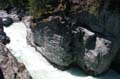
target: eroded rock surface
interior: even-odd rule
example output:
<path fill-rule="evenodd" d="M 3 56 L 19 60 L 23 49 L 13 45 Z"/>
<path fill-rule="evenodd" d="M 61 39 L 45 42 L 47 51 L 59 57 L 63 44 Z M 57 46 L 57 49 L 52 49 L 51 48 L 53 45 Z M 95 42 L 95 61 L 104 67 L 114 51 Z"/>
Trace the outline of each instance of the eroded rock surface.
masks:
<path fill-rule="evenodd" d="M 83 36 L 82 41 L 79 41 L 80 39 L 77 38 L 81 36 L 78 36 L 75 38 L 79 40 L 77 41 L 73 41 L 77 43 L 74 44 L 76 45 L 76 49 L 74 50 L 76 53 L 75 58 L 78 57 L 77 60 L 77 64 L 88 74 L 96 76 L 97 75 L 103 73 L 103 72 L 108 70 L 112 61 L 114 58 L 116 54 L 116 52 L 118 49 L 117 44 L 113 41 L 109 39 L 103 37 L 84 28 L 79 28 L 81 29 L 80 31 L 84 33 Z M 80 49 L 81 47 L 81 50 L 77 51 L 77 49 Z"/>
<path fill-rule="evenodd" d="M 6 46 L 0 43 L 0 79 L 32 79 L 25 67 L 24 64 L 18 62 L 6 47 Z"/>
<path fill-rule="evenodd" d="M 28 32 L 27 39 L 29 43 L 33 46 L 47 59 L 51 62 L 60 66 L 64 67 L 68 67 L 72 64 L 74 63 L 83 69 L 83 71 L 87 73 L 88 74 L 93 75 L 95 76 L 103 73 L 109 69 L 110 65 L 112 62 L 116 57 L 114 57 L 118 54 L 119 46 L 120 48 L 119 43 L 120 43 L 119 39 L 120 27 L 119 29 L 120 23 L 119 21 L 120 19 L 118 10 L 119 6 L 112 6 L 118 8 L 114 10 L 113 11 L 110 5 L 112 5 L 110 4 L 116 5 L 120 2 L 113 4 L 111 1 L 113 0 L 102 1 L 104 0 L 83 0 L 85 1 L 79 0 L 69 0 L 67 1 L 62 1 L 65 3 L 61 3 L 62 9 L 58 7 L 53 11 L 56 11 L 50 14 L 43 16 L 42 15 L 39 19 L 33 17 L 31 22 L 28 26 Z M 119 62 L 118 59 L 119 59 L 117 56 L 117 61 Z M 66 8 L 63 6 L 66 5 Z"/>
<path fill-rule="evenodd" d="M 36 28 L 30 30 L 31 26 L 29 29 L 27 38 L 29 42 L 30 43 L 46 58 L 51 62 L 59 66 L 64 67 L 68 67 L 72 64 L 75 63 L 83 69 L 83 71 L 87 73 L 88 74 L 93 75 L 95 76 L 104 72 L 108 70 L 112 61 L 116 54 L 117 49 L 118 51 L 117 45 L 111 37 L 106 38 L 98 34 L 88 30 L 82 27 L 78 26 L 71 29 L 70 27 L 59 22 L 53 21 L 49 21 L 51 22 L 43 22 L 38 24 L 38 26 L 36 26 Z M 30 40 L 31 39 L 33 40 Z"/>

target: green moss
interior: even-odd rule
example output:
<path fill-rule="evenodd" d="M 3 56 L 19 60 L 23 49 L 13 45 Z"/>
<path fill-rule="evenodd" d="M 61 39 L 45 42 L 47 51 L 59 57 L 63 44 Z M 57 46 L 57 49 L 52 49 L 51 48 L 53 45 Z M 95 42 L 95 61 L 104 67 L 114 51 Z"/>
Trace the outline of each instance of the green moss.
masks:
<path fill-rule="evenodd" d="M 60 4 L 58 3 L 65 1 L 63 0 L 57 0 L 54 2 L 55 1 L 43 0 L 29 0 L 29 2 L 30 8 L 29 6 L 30 12 L 31 14 L 36 17 L 39 17 L 44 14 L 48 13 L 52 13 L 55 8 L 58 8 L 56 7 Z M 57 5 L 56 6 L 56 4 L 57 4 Z"/>
<path fill-rule="evenodd" d="M 90 14 L 97 15 L 98 9 L 100 5 L 100 2 L 97 1 L 90 4 L 92 5 L 89 7 L 88 6 L 88 11 Z"/>
<path fill-rule="evenodd" d="M 97 15 L 97 7 L 92 6 L 88 11 L 90 14 Z"/>

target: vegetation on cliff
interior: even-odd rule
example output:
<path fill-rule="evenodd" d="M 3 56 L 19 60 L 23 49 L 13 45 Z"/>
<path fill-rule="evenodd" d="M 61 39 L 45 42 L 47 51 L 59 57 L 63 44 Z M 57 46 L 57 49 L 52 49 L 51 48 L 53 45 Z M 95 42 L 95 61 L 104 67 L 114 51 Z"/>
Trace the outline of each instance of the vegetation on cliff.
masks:
<path fill-rule="evenodd" d="M 0 0 L 0 9 L 4 9 L 10 7 L 16 7 L 29 8 L 30 10 L 30 14 L 31 12 L 33 16 L 38 17 L 44 14 L 51 13 L 53 13 L 57 11 L 77 11 L 86 10 L 90 12 L 91 13 L 96 14 L 96 10 L 99 5 L 98 0 Z"/>
<path fill-rule="evenodd" d="M 25 8 L 27 8 L 29 4 L 28 5 L 28 0 L 0 0 L 0 9 L 4 9 L 12 7 Z"/>

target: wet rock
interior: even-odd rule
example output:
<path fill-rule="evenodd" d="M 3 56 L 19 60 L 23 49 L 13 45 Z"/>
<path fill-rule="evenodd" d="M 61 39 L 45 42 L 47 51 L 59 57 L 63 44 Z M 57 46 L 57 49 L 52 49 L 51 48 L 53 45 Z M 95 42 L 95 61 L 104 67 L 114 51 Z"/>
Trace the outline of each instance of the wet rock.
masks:
<path fill-rule="evenodd" d="M 20 20 L 17 14 L 17 10 L 18 12 L 17 8 L 11 8 L 9 11 L 9 17 L 13 19 L 14 22 L 19 22 Z"/>
<path fill-rule="evenodd" d="M 3 25 L 4 27 L 3 22 L 1 16 L 0 19 L 0 30 L 1 32 L 4 31 L 4 28 Z"/>
<path fill-rule="evenodd" d="M 2 20 L 2 18 L 0 18 L 0 42 L 5 45 L 9 43 L 10 43 L 10 39 L 9 38 L 4 31 L 4 24 Z"/>
<path fill-rule="evenodd" d="M 8 17 L 8 13 L 6 11 L 2 10 L 0 10 L 0 17 L 4 17 L 2 18 L 7 17 Z"/>
<path fill-rule="evenodd" d="M 18 22 L 21 21 L 25 14 L 25 13 L 24 9 L 15 7 L 13 8 L 11 8 L 9 12 L 9 17 L 13 19 L 14 22 Z"/>
<path fill-rule="evenodd" d="M 2 44 L 0 44 L 0 75 L 1 79 L 32 79 L 28 72 L 23 64 L 18 62 L 6 47 Z"/>
<path fill-rule="evenodd" d="M 13 22 L 13 20 L 9 17 L 5 17 L 7 18 L 3 18 L 3 25 L 7 27 L 9 27 Z"/>
<path fill-rule="evenodd" d="M 28 42 L 33 46 L 49 61 L 53 63 L 59 65 L 55 67 L 60 67 L 61 65 L 64 69 L 64 67 L 68 67 L 72 64 L 75 63 L 80 67 L 81 67 L 84 72 L 90 75 L 92 75 L 96 76 L 103 73 L 108 70 L 112 61 L 115 56 L 118 49 L 116 42 L 110 37 L 107 38 L 84 28 L 79 26 L 72 28 L 69 27 L 56 21 L 52 21 L 48 22 L 41 22 L 37 24 L 39 25 L 34 28 L 31 27 L 27 33 L 28 33 L 27 38 Z"/>
<path fill-rule="evenodd" d="M 4 79 L 3 73 L 1 69 L 0 70 L 0 78 L 3 79 Z"/>
<path fill-rule="evenodd" d="M 71 63 L 72 62 L 73 62 L 71 53 L 69 52 L 70 46 L 69 48 L 69 44 L 71 40 L 70 40 L 71 38 L 68 30 L 67 27 L 56 21 L 52 21 L 47 23 L 43 22 L 39 24 L 38 24 L 37 28 L 36 28 L 33 30 L 31 31 L 35 31 L 33 33 L 33 40 L 34 44 L 35 44 L 40 47 L 41 47 L 41 50 L 40 50 L 43 56 L 47 58 L 51 63 L 55 63 L 57 65 L 65 67 L 69 66 Z"/>
<path fill-rule="evenodd" d="M 115 60 L 116 62 L 115 56 L 120 53 L 117 53 L 120 46 L 119 47 L 120 41 L 119 43 L 120 27 L 119 29 L 120 24 L 119 20 L 120 20 L 119 14 L 117 10 L 117 8 L 115 13 L 108 10 L 109 6 L 109 1 L 113 1 L 111 0 L 104 1 L 102 0 L 99 1 L 95 0 L 69 0 L 61 2 L 61 3 L 63 10 L 62 10 L 58 7 L 55 8 L 54 12 L 49 15 L 44 17 L 44 18 L 38 20 L 34 16 L 34 22 L 32 19 L 31 23 L 28 28 L 29 28 L 27 38 L 28 42 L 34 46 L 43 56 L 51 62 L 56 64 L 60 66 L 68 66 L 74 63 L 82 68 L 82 70 L 88 74 L 96 76 L 101 74 L 108 70 L 113 60 Z"/>
<path fill-rule="evenodd" d="M 15 22 L 19 22 L 20 20 L 17 14 L 11 14 L 13 13 L 9 14 L 9 17 L 12 18 L 13 21 Z"/>
<path fill-rule="evenodd" d="M 76 37 L 75 45 L 76 49 L 74 51 L 76 52 L 76 56 L 74 57 L 77 57 L 77 63 L 87 74 L 96 76 L 102 73 L 103 73 L 109 69 L 111 63 L 115 56 L 118 49 L 117 44 L 111 40 L 100 36 L 98 35 L 95 34 L 97 33 L 94 33 L 84 28 L 79 28 L 81 29 L 80 31 L 84 33 L 83 38 L 80 39 L 78 38 L 79 36 Z M 81 49 L 82 50 L 77 50 L 77 49 Z M 81 45 L 83 46 L 80 46 Z M 115 48 L 117 49 L 114 49 Z"/>
<path fill-rule="evenodd" d="M 11 24 L 13 22 L 17 22 L 21 21 L 24 16 L 25 12 L 24 14 L 24 10 L 20 10 L 20 11 L 16 9 L 14 10 L 15 9 L 9 11 L 11 12 L 7 13 L 7 11 L 1 10 L 0 11 L 0 17 L 2 17 L 5 22 L 5 26 L 6 24 L 7 26 Z"/>
<path fill-rule="evenodd" d="M 10 43 L 10 39 L 7 35 L 6 37 L 6 33 L 4 32 L 0 32 L 0 42 L 5 45 Z"/>

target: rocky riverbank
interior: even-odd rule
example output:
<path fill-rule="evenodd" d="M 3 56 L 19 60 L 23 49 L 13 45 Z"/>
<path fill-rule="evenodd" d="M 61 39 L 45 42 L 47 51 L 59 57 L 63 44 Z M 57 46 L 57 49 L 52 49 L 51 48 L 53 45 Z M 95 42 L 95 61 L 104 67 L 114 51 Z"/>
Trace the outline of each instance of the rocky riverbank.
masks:
<path fill-rule="evenodd" d="M 112 4 L 112 0 L 105 1 L 105 2 L 101 0 L 102 1 L 98 2 L 100 10 L 99 8 L 98 10 L 96 5 L 93 4 L 97 4 L 97 1 L 93 0 L 89 0 L 91 1 L 86 0 L 86 2 L 80 0 L 73 0 L 69 1 L 65 1 L 65 3 L 61 3 L 55 8 L 55 12 L 51 13 L 50 15 L 48 14 L 44 15 L 39 18 L 37 18 L 33 17 L 28 28 L 28 33 L 27 37 L 30 44 L 31 44 L 49 61 L 61 69 L 65 69 L 69 67 L 74 64 L 80 67 L 83 71 L 89 75 L 93 75 L 96 76 L 101 74 L 105 72 L 110 68 L 111 64 L 117 64 L 113 66 L 111 66 L 119 69 L 119 58 L 117 58 L 119 54 L 119 47 L 120 40 L 119 42 L 120 31 L 120 27 L 119 29 L 120 21 L 119 12 L 114 13 L 110 6 L 108 6 Z M 91 9 L 92 7 L 96 8 L 94 13 L 91 13 Z M 84 4 L 85 5 L 80 4 L 83 2 Z M 116 6 L 116 8 L 119 8 L 119 6 Z M 61 6 L 63 8 L 60 8 L 60 4 Z M 84 7 L 80 9 L 79 10 L 80 7 Z M 117 11 L 117 9 L 116 9 L 113 11 Z M 87 7 L 90 6 L 91 8 Z M 66 5 L 66 7 L 63 6 Z M 88 2 L 89 4 L 86 3 Z M 115 62 L 112 61 L 117 61 Z"/>
<path fill-rule="evenodd" d="M 32 3 L 37 3 L 37 1 L 33 2 L 30 3 L 31 7 L 31 12 L 34 14 L 31 14 L 30 24 L 27 25 L 27 37 L 26 37 L 29 44 L 34 47 L 52 64 L 56 67 L 60 69 L 64 70 L 74 65 L 78 67 L 81 70 L 88 75 L 98 76 L 106 72 L 111 68 L 115 69 L 118 71 L 120 70 L 119 65 L 120 67 L 119 59 L 120 54 L 119 56 L 120 32 L 120 27 L 119 29 L 120 23 L 120 16 L 119 8 L 120 8 L 119 4 L 120 2 L 117 0 L 116 1 L 110 0 L 105 0 L 107 1 L 101 0 L 59 0 L 49 0 L 47 1 L 40 1 L 40 3 L 38 3 L 37 7 L 32 5 Z M 17 9 L 13 8 L 10 12 L 10 16 L 12 13 L 16 15 L 18 19 L 18 21 L 22 19 L 22 15 L 20 18 L 18 14 L 19 10 L 17 13 Z M 12 21 L 7 19 L 3 22 L 9 24 L 9 21 Z M 9 16 L 14 21 L 16 21 L 16 18 Z M 38 5 L 42 3 L 44 4 L 40 5 Z"/>
<path fill-rule="evenodd" d="M 84 74 L 81 70 L 82 69 L 80 69 L 76 67 L 71 67 L 63 71 L 62 71 L 58 69 L 52 65 L 38 52 L 32 47 L 29 45 L 28 44 L 26 40 L 27 33 L 26 31 L 31 29 L 26 28 L 26 26 L 21 22 L 17 22 L 19 23 L 14 23 L 13 25 L 8 28 L 5 28 L 5 32 L 7 33 L 10 38 L 11 36 L 11 43 L 7 45 L 7 46 L 11 52 L 15 57 L 17 60 L 25 64 L 26 67 L 33 79 L 57 79 L 55 78 L 60 79 L 120 79 L 120 77 L 119 73 L 118 73 L 111 69 L 109 71 L 102 75 L 98 77 L 89 76 Z M 16 30 L 13 30 L 14 29 Z"/>
<path fill-rule="evenodd" d="M 10 49 L 6 48 L 6 46 L 0 43 L 0 79 L 32 79 L 27 70 L 26 69 L 25 65 L 21 63 L 19 63 L 9 50 Z"/>
<path fill-rule="evenodd" d="M 3 31 L 0 31 L 0 79 L 32 79 L 32 78 L 28 72 L 24 64 L 17 61 L 17 60 L 11 52 L 5 45 L 9 43 L 10 43 L 10 39 L 13 38 L 8 36 L 7 35 L 4 31 L 4 27 L 4 26 L 8 27 L 8 26 L 12 25 L 13 21 L 16 21 L 13 19 L 17 17 L 15 17 L 13 18 L 9 16 L 11 15 L 6 13 L 8 12 L 1 10 L 0 12 L 1 22 L 0 20 L 1 24 L 0 22 L 1 26 L 0 24 L 0 30 L 3 30 Z"/>

